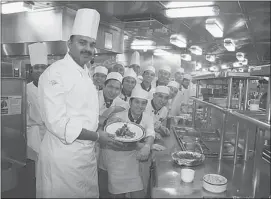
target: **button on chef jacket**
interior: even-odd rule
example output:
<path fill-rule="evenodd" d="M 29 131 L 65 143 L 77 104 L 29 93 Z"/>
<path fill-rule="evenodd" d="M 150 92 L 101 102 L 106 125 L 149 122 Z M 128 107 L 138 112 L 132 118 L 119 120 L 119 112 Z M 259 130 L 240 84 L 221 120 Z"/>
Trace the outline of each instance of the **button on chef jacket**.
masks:
<path fill-rule="evenodd" d="M 77 140 L 77 137 L 80 135 L 82 128 L 92 131 L 96 131 L 98 126 L 99 109 L 98 94 L 96 89 L 88 73 L 73 60 L 68 53 L 64 58 L 52 64 L 40 77 L 38 89 L 39 99 L 41 114 L 46 126 L 47 130 L 41 145 L 38 163 L 37 190 L 37 197 L 41 196 L 51 198 L 65 197 L 86 198 L 99 198 L 97 171 L 97 165 L 94 147 L 95 142 L 86 140 Z"/>

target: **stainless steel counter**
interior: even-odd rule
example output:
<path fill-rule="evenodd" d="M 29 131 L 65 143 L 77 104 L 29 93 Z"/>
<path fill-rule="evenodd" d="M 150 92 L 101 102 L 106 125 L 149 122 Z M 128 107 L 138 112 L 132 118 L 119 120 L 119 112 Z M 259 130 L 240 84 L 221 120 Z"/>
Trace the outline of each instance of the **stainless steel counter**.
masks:
<path fill-rule="evenodd" d="M 263 161 L 261 165 L 259 178 L 257 183 L 253 182 L 253 160 L 250 160 L 245 163 L 239 161 L 234 167 L 233 160 L 223 160 L 219 161 L 218 158 L 206 158 L 204 164 L 193 168 L 196 172 L 194 181 L 191 183 L 185 183 L 181 182 L 180 175 L 181 167 L 177 165 L 172 161 L 171 156 L 172 152 L 180 150 L 180 147 L 173 132 L 169 136 L 158 142 L 168 148 L 164 151 L 153 153 L 154 162 L 153 183 L 151 187 L 151 197 L 154 198 L 217 198 L 232 197 L 236 196 L 244 198 L 245 197 L 251 197 L 256 194 L 257 197 L 268 197 L 270 194 L 270 165 Z M 219 194 L 210 193 L 202 188 L 202 179 L 204 175 L 210 173 L 220 174 L 228 179 L 227 191 L 223 193 Z M 259 190 L 254 191 L 256 186 Z"/>

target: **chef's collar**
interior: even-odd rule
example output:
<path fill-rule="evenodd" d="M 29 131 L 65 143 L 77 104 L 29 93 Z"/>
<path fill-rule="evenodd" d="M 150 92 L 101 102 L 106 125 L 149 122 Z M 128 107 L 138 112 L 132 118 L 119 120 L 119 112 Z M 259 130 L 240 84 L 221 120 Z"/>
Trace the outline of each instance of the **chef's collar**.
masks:
<path fill-rule="evenodd" d="M 131 109 L 129 109 L 128 112 L 128 117 L 131 122 L 135 122 L 136 124 L 140 124 L 141 121 L 143 116 L 143 112 L 137 120 L 134 120 L 134 119 L 131 113 Z"/>
<path fill-rule="evenodd" d="M 107 108 L 109 108 L 112 104 L 113 102 L 114 101 L 105 97 L 104 92 L 103 94 L 104 100 L 106 107 Z"/>
<path fill-rule="evenodd" d="M 83 68 L 74 61 L 74 60 L 69 53 L 67 53 L 64 58 L 66 60 L 71 64 L 68 65 L 72 65 L 70 66 L 74 67 L 82 73 L 82 72 L 86 72 L 84 68 Z"/>
<path fill-rule="evenodd" d="M 157 110 L 155 107 L 153 100 L 151 100 L 151 104 L 153 108 L 155 116 L 160 110 L 161 110 L 161 108 Z"/>
<path fill-rule="evenodd" d="M 144 88 L 144 90 L 149 92 L 151 89 L 151 84 L 149 88 L 146 88 L 144 84 L 143 83 L 142 81 L 141 86 L 143 90 Z"/>

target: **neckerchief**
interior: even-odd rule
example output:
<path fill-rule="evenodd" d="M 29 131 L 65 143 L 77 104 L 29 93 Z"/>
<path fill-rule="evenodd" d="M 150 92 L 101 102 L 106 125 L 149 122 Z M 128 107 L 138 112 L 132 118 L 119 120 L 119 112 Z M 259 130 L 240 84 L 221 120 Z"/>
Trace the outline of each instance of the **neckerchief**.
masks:
<path fill-rule="evenodd" d="M 106 105 L 106 108 L 108 108 L 112 105 L 113 101 L 114 100 L 107 99 L 104 95 L 103 93 L 104 99 L 104 101 Z"/>
<path fill-rule="evenodd" d="M 151 89 L 151 84 L 150 87 L 147 89 L 143 83 L 142 81 L 141 86 L 143 90 L 144 88 L 144 90 L 149 92 Z"/>
<path fill-rule="evenodd" d="M 153 100 L 151 100 L 151 104 L 154 110 L 154 114 L 156 115 L 161 109 L 161 108 L 157 110 L 156 110 Z"/>
<path fill-rule="evenodd" d="M 141 120 L 142 120 L 143 114 L 141 114 L 141 116 L 136 120 L 134 120 L 132 114 L 131 115 L 131 110 L 129 109 L 128 113 L 128 117 L 131 122 L 135 122 L 136 124 L 140 124 Z"/>

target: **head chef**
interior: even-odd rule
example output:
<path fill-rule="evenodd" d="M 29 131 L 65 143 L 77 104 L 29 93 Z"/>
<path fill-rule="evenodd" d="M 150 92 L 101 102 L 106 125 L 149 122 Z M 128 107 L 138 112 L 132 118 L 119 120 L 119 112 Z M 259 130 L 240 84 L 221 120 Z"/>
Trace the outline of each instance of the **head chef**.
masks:
<path fill-rule="evenodd" d="M 30 58 L 31 69 L 30 74 L 31 72 L 31 77 L 35 86 L 38 87 L 38 81 L 40 76 L 44 71 L 47 68 L 48 64 L 47 53 L 48 55 L 46 44 L 42 43 L 33 43 L 35 44 L 31 44 L 28 46 Z"/>

